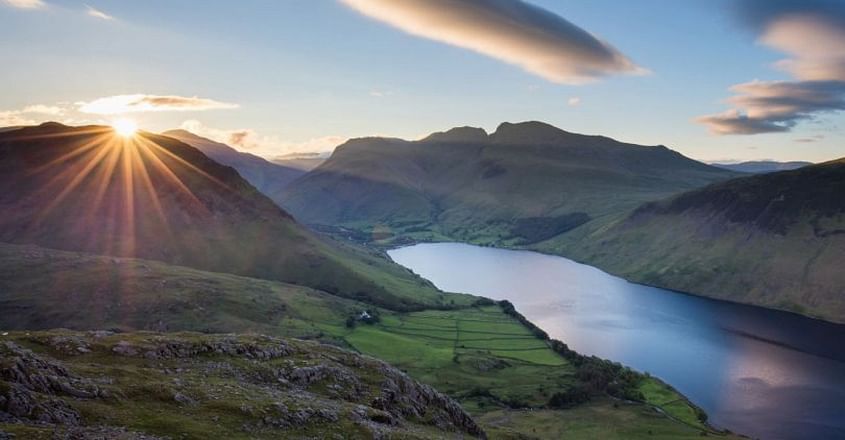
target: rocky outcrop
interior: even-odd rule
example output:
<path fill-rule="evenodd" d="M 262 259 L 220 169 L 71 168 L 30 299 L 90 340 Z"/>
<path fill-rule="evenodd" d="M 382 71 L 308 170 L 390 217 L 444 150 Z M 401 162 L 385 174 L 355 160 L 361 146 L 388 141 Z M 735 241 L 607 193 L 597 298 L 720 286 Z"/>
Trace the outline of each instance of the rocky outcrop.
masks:
<path fill-rule="evenodd" d="M 448 438 L 485 437 L 484 432 L 457 402 L 384 362 L 320 343 L 263 336 L 92 332 L 56 331 L 6 335 L 0 343 L 0 423 L 40 427 L 64 434 L 68 438 L 114 438 L 143 439 L 147 429 L 154 436 L 167 432 L 166 437 L 206 438 L 210 433 L 224 437 L 227 433 L 256 438 L 300 437 L 323 438 L 343 431 L 350 438 Z M 87 419 L 85 408 L 97 407 L 97 421 Z M 113 414 L 102 409 L 113 406 L 120 409 Z M 150 413 L 149 408 L 157 408 L 156 416 Z"/>

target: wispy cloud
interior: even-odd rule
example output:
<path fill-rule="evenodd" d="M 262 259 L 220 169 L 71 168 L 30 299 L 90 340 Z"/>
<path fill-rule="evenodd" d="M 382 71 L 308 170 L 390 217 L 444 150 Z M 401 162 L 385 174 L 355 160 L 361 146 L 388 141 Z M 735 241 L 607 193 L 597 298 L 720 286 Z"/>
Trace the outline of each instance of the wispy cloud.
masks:
<path fill-rule="evenodd" d="M 740 7 L 743 17 L 759 34 L 760 43 L 786 53 L 791 57 L 777 62 L 775 67 L 790 74 L 795 81 L 755 81 L 736 85 L 730 89 L 738 94 L 727 100 L 735 109 L 725 113 L 699 117 L 695 121 L 707 125 L 714 134 L 753 134 L 789 131 L 801 121 L 812 119 L 821 114 L 845 110 L 845 3 L 820 0 L 745 0 Z"/>
<path fill-rule="evenodd" d="M 579 84 L 612 74 L 641 74 L 646 72 L 611 45 L 554 13 L 520 0 L 340 0 L 363 14 L 389 24 L 411 34 L 472 50 L 514 65 L 554 83 Z"/>
<path fill-rule="evenodd" d="M 570 106 L 574 106 L 572 107 L 579 106 L 581 103 L 581 98 L 579 97 L 571 97 L 567 100 L 567 104 Z"/>
<path fill-rule="evenodd" d="M 296 142 L 284 141 L 274 136 L 265 136 L 258 134 L 255 130 L 247 128 L 237 129 L 221 129 L 208 126 L 197 120 L 186 120 L 179 127 L 200 136 L 226 144 L 241 150 L 246 150 L 267 157 L 274 157 L 289 154 L 306 154 L 310 153 L 319 154 L 330 152 L 339 145 L 349 139 L 341 136 L 328 136 L 310 139 L 302 142 Z"/>
<path fill-rule="evenodd" d="M 58 106 L 52 106 L 37 104 L 39 105 L 30 105 L 25 107 L 20 111 L 23 113 L 35 113 L 47 115 L 62 115 L 66 110 Z"/>
<path fill-rule="evenodd" d="M 86 4 L 87 12 L 88 15 L 97 18 L 105 20 L 113 20 L 114 17 L 98 9 Z"/>
<path fill-rule="evenodd" d="M 0 127 L 13 126 L 32 125 L 44 120 L 44 116 L 54 117 L 64 115 L 67 109 L 57 106 L 39 105 L 30 105 L 18 110 L 0 111 Z M 41 115 L 39 118 L 33 115 Z"/>
<path fill-rule="evenodd" d="M 20 126 L 27 125 L 32 125 L 36 123 L 36 121 L 24 116 L 21 112 L 17 111 L 0 111 L 0 127 Z"/>
<path fill-rule="evenodd" d="M 0 2 L 13 7 L 23 9 L 37 9 L 46 7 L 46 3 L 41 0 L 0 0 Z"/>
<path fill-rule="evenodd" d="M 157 95 L 134 94 L 130 95 L 120 95 L 100 98 L 89 102 L 77 102 L 80 112 L 94 114 L 112 114 L 142 112 L 183 111 L 197 111 L 238 108 L 237 104 L 227 103 L 205 98 L 176 96 L 172 95 L 165 96 Z"/>

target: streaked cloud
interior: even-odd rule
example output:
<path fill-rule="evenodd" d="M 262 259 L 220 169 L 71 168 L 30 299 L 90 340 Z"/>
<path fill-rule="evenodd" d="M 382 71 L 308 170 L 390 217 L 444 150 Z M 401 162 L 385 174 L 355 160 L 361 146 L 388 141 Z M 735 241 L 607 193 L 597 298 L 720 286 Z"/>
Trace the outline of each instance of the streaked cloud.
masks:
<path fill-rule="evenodd" d="M 738 94 L 727 100 L 735 109 L 725 113 L 699 117 L 695 121 L 707 125 L 714 134 L 752 134 L 789 131 L 801 121 L 813 119 L 822 114 L 845 110 L 845 3 L 819 0 L 747 0 L 739 5 L 743 17 L 759 34 L 759 43 L 790 55 L 773 66 L 793 76 L 794 81 L 755 81 L 736 85 L 730 89 Z"/>
<path fill-rule="evenodd" d="M 608 43 L 554 13 L 520 0 L 340 0 L 345 4 L 363 14 L 391 25 L 411 34 L 471 50 L 520 67 L 551 82 L 567 84 L 580 84 L 613 74 L 642 74 L 646 71 Z"/>
<path fill-rule="evenodd" d="M 37 9 L 46 7 L 46 3 L 41 0 L 0 0 L 4 4 L 17 8 L 24 9 Z"/>
<path fill-rule="evenodd" d="M 80 112 L 94 114 L 112 114 L 142 112 L 183 111 L 197 111 L 238 108 L 237 104 L 227 103 L 199 97 L 186 97 L 170 95 L 163 96 L 159 95 L 133 94 L 129 95 L 120 95 L 100 98 L 90 102 L 77 102 Z"/>
<path fill-rule="evenodd" d="M 567 104 L 570 106 L 579 106 L 581 103 L 581 98 L 579 97 L 571 97 L 567 100 Z"/>
<path fill-rule="evenodd" d="M 86 4 L 87 12 L 88 15 L 97 18 L 105 20 L 113 20 L 114 17 L 98 9 Z"/>
<path fill-rule="evenodd" d="M 331 152 L 339 145 L 347 141 L 348 137 L 336 136 L 327 136 L 311 139 L 301 142 L 282 141 L 278 137 L 261 135 L 254 130 L 249 128 L 235 129 L 221 129 L 208 126 L 197 120 L 186 120 L 178 127 L 200 136 L 208 138 L 218 142 L 224 143 L 240 150 L 245 150 L 268 158 L 282 155 L 299 154 L 319 154 Z"/>

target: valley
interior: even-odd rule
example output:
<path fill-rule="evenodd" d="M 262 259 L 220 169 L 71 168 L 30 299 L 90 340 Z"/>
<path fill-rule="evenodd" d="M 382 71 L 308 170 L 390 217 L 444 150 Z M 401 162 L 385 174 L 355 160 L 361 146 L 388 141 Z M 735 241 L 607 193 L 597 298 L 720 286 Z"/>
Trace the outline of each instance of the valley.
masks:
<path fill-rule="evenodd" d="M 458 128 L 413 142 L 378 138 L 355 139 L 340 147 L 325 164 L 287 187 L 282 203 L 293 215 L 323 232 L 386 249 L 419 242 L 459 242 L 513 249 L 528 249 L 571 258 L 638 282 L 695 294 L 789 311 L 836 322 L 843 322 L 842 278 L 837 263 L 843 257 L 840 231 L 844 210 L 837 195 L 845 184 L 841 178 L 841 160 L 776 173 L 751 175 L 710 166 L 687 158 L 663 146 L 647 147 L 621 143 L 605 137 L 573 134 L 542 123 L 528 122 L 516 124 L 505 123 L 489 136 L 481 129 Z"/>

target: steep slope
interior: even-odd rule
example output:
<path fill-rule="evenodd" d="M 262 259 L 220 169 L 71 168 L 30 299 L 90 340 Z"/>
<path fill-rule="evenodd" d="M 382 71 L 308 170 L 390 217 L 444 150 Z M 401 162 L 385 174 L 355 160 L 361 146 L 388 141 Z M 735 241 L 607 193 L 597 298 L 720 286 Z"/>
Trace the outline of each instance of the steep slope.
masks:
<path fill-rule="evenodd" d="M 410 309 L 442 305 L 442 295 L 424 281 L 386 259 L 364 251 L 324 240 L 310 233 L 238 175 L 234 169 L 216 163 L 196 149 L 174 139 L 143 132 L 131 138 L 121 138 L 107 127 L 68 127 L 53 123 L 0 133 L 0 211 L 0 241 L 25 244 L 30 243 L 52 248 L 158 260 L 203 269 L 302 284 L 346 297 L 357 298 L 394 309 Z"/>
<path fill-rule="evenodd" d="M 18 435 L 14 438 L 135 439 L 192 438 L 272 439 L 283 438 L 329 438 L 343 432 L 343 438 L 484 438 L 484 432 L 456 402 L 426 385 L 420 384 L 389 364 L 332 347 L 304 341 L 258 336 L 176 334 L 52 331 L 48 332 L 4 334 L 0 347 L 0 434 L 7 430 Z"/>
<path fill-rule="evenodd" d="M 711 163 L 711 165 L 722 168 L 738 172 L 759 174 L 757 173 L 764 173 L 793 170 L 814 164 L 811 162 L 796 161 L 790 162 L 764 161 L 748 161 L 750 162 L 732 163 Z"/>
<path fill-rule="evenodd" d="M 374 138 L 354 139 L 339 147 L 328 161 L 288 187 L 282 199 L 283 206 L 303 222 L 353 228 L 383 236 L 396 235 L 418 239 L 457 239 L 481 243 L 524 244 L 541 241 L 595 220 L 600 224 L 641 203 L 731 177 L 736 174 L 691 160 L 663 146 L 647 147 L 623 143 L 604 137 L 573 134 L 539 122 L 504 123 L 490 136 L 479 128 L 461 127 L 413 142 L 396 139 Z"/>
<path fill-rule="evenodd" d="M 845 323 L 845 273 L 842 269 L 845 250 L 845 159 L 794 170 L 735 179 L 640 207 L 622 221 L 564 250 L 568 254 L 636 281 L 718 298 L 788 310 Z"/>
<path fill-rule="evenodd" d="M 225 144 L 213 141 L 196 135 L 188 131 L 179 129 L 166 131 L 161 134 L 173 138 L 198 149 L 213 160 L 236 169 L 241 176 L 260 191 L 275 201 L 279 200 L 282 190 L 295 179 L 305 174 L 306 170 L 292 166 L 286 166 L 278 163 L 274 163 L 255 155 L 239 151 Z"/>

